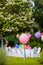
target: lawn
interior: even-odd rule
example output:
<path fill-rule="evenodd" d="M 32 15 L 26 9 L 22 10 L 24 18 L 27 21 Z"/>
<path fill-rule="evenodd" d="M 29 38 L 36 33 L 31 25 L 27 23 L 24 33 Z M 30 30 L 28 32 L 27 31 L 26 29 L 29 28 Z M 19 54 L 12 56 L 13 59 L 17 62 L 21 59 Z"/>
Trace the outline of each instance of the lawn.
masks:
<path fill-rule="evenodd" d="M 26 61 L 22 58 L 18 58 L 12 57 L 8 57 L 7 64 L 8 65 L 43 65 L 43 64 L 40 64 L 40 61 L 38 61 L 40 58 L 27 58 Z M 43 53 L 41 53 L 41 58 L 43 56 Z"/>

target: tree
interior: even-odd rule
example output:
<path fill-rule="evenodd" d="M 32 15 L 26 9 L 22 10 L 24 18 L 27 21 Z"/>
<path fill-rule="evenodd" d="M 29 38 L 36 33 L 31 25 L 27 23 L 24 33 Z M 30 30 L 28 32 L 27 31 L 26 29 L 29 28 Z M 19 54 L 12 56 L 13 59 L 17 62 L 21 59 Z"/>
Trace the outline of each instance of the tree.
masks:
<path fill-rule="evenodd" d="M 24 0 L 0 0 L 0 8 L 1 6 L 0 11 L 0 31 L 7 32 L 12 32 L 12 31 L 16 33 L 26 32 L 30 32 L 28 31 L 32 32 L 33 30 L 33 26 L 34 22 L 32 9 L 30 1 Z"/>
<path fill-rule="evenodd" d="M 42 31 L 43 31 L 43 0 L 34 0 L 35 5 L 33 11 L 34 9 L 34 16 L 35 20 L 39 26 L 39 30 Z"/>

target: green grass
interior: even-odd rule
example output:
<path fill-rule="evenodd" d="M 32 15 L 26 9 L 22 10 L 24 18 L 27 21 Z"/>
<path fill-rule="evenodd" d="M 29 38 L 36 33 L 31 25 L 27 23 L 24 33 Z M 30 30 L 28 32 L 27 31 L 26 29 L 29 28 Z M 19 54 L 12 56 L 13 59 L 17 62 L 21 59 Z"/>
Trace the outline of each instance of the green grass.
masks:
<path fill-rule="evenodd" d="M 8 57 L 7 64 L 7 65 L 43 65 L 43 64 L 39 64 L 41 63 L 38 61 L 40 58 L 28 58 L 25 60 L 22 58 L 18 58 L 12 57 Z M 42 57 L 43 53 L 41 53 L 41 57 Z"/>

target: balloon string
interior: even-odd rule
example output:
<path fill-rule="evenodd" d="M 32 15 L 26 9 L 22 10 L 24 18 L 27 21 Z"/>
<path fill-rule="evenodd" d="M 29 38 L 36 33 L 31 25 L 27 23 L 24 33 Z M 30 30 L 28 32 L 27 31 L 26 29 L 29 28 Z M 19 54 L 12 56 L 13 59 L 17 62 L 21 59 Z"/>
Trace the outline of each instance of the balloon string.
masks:
<path fill-rule="evenodd" d="M 25 46 L 24 44 L 24 46 L 24 60 L 26 60 L 26 54 L 25 49 L 26 51 Z"/>

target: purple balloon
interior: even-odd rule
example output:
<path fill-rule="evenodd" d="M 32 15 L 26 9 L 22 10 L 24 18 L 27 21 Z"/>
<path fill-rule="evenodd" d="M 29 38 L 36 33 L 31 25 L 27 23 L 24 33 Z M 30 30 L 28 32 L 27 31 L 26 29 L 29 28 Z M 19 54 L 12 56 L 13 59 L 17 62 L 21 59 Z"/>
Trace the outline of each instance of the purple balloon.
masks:
<path fill-rule="evenodd" d="M 40 32 L 36 32 L 35 35 L 35 36 L 38 40 L 41 36 L 41 33 Z"/>
<path fill-rule="evenodd" d="M 18 48 L 18 44 L 16 44 L 15 48 Z"/>

